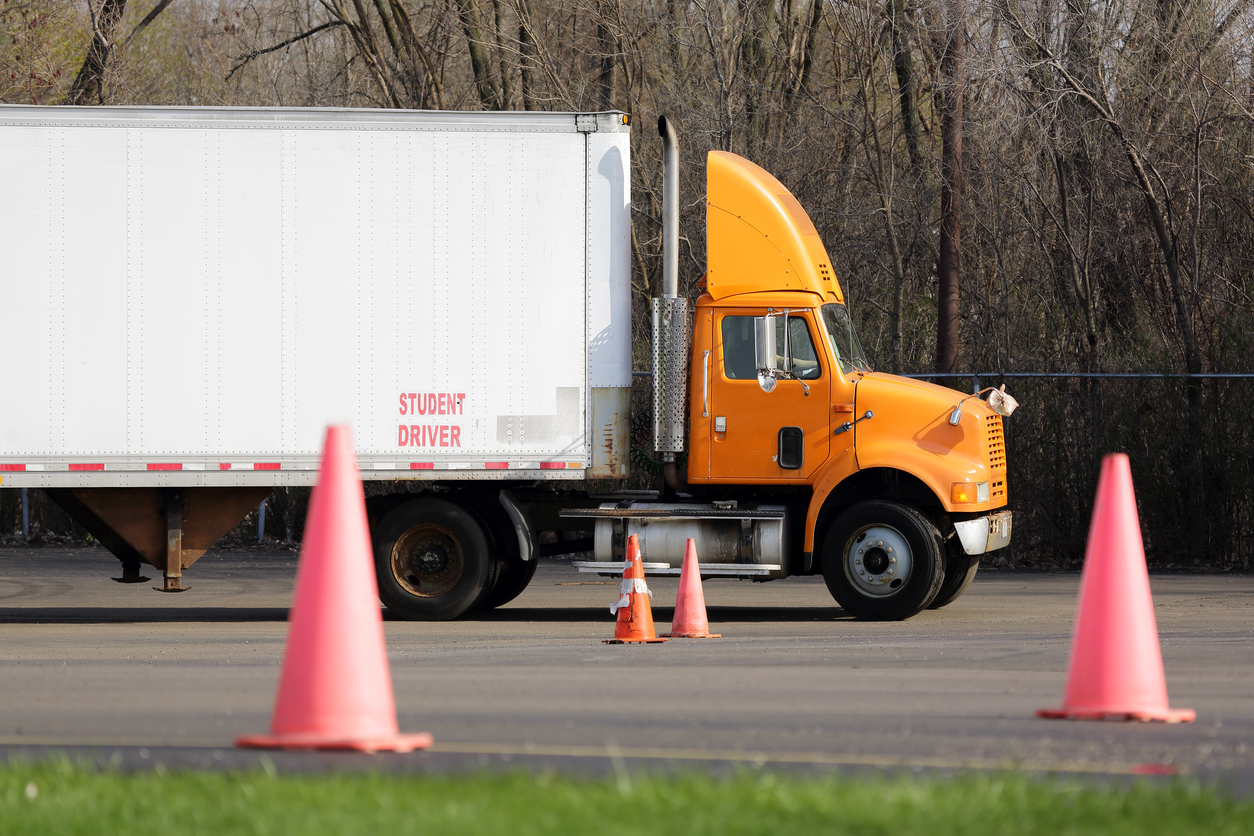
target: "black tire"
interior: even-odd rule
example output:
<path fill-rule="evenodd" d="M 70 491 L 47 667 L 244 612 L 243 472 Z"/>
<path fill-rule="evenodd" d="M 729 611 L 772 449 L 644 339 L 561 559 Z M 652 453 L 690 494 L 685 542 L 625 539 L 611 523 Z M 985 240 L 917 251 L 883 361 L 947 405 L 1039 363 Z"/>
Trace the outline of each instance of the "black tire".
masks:
<path fill-rule="evenodd" d="M 906 619 L 925 609 L 935 599 L 944 578 L 944 542 L 935 525 L 917 510 L 894 502 L 876 500 L 857 504 L 842 512 L 829 528 L 823 543 L 822 568 L 828 590 L 845 611 L 859 619 L 877 621 Z"/>
<path fill-rule="evenodd" d="M 530 561 L 523 561 L 515 555 L 501 562 L 499 575 L 491 590 L 485 597 L 479 608 L 485 610 L 497 608 L 513 600 L 524 591 L 536 573 L 538 561 L 534 555 Z"/>
<path fill-rule="evenodd" d="M 375 566 L 381 600 L 394 615 L 407 620 L 450 620 L 474 608 L 491 588 L 496 574 L 496 563 L 490 555 L 489 540 L 482 526 L 470 512 L 446 500 L 425 497 L 411 500 L 391 510 L 381 518 L 373 534 Z"/>
<path fill-rule="evenodd" d="M 959 556 L 951 555 L 945 566 L 945 575 L 938 593 L 928 608 L 933 609 L 939 609 L 951 603 L 963 594 L 973 581 L 979 567 L 980 555 L 969 555 L 963 554 Z"/>

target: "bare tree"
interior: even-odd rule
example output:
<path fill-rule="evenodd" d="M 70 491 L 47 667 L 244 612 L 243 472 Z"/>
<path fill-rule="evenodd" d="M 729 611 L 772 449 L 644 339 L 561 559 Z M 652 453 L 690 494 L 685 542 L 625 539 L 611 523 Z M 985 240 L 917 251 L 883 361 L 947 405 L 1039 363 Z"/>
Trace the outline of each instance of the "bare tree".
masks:
<path fill-rule="evenodd" d="M 530 111 L 536 109 L 536 100 L 535 95 L 537 83 L 536 68 L 538 53 L 530 22 L 532 17 L 529 0 L 515 0 L 515 11 L 519 21 L 518 32 L 520 63 L 520 79 L 521 93 L 524 110 Z"/>
<path fill-rule="evenodd" d="M 612 31 L 612 14 L 615 3 L 610 0 L 598 0 L 595 11 L 596 26 L 595 30 L 596 60 L 595 92 L 594 99 L 598 110 L 613 110 L 619 60 L 617 40 Z"/>
<path fill-rule="evenodd" d="M 888 0 L 888 18 L 893 55 L 893 66 L 896 79 L 904 135 L 910 160 L 917 177 L 922 177 L 924 169 L 921 147 L 920 129 L 917 111 L 917 83 L 910 40 L 906 0 Z"/>
<path fill-rule="evenodd" d="M 91 0 L 86 0 L 91 22 L 91 38 L 86 55 L 70 89 L 63 101 L 65 105 L 105 104 L 105 90 L 104 85 L 106 70 L 117 45 L 116 39 L 126 10 L 127 0 L 101 0 L 99 7 L 95 6 Z M 159 0 L 145 17 L 135 26 L 122 45 L 128 44 L 148 27 L 170 4 L 173 0 Z"/>
<path fill-rule="evenodd" d="M 938 264 L 937 331 L 935 368 L 938 373 L 956 372 L 960 337 L 959 292 L 961 261 L 962 200 L 963 192 L 963 100 L 965 89 L 963 53 L 965 44 L 965 3 L 961 0 L 946 0 L 946 38 L 941 65 L 943 108 L 941 121 L 942 143 L 942 161 L 940 201 L 941 214 Z"/>
<path fill-rule="evenodd" d="M 480 12 L 476 0 L 457 0 L 458 15 L 465 35 L 466 44 L 474 79 L 475 87 L 481 107 L 486 110 L 499 109 L 501 100 L 499 88 L 495 79 L 484 35 Z"/>

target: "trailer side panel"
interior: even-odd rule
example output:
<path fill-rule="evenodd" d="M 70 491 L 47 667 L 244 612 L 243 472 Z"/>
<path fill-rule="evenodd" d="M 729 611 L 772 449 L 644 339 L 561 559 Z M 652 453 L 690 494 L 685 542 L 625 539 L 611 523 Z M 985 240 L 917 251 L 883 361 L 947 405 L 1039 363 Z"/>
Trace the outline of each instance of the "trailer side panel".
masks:
<path fill-rule="evenodd" d="M 577 478 L 625 474 L 627 423 L 621 394 L 630 390 L 628 142 L 620 117 L 594 116 L 592 133 L 572 114 L 425 114 L 412 112 L 0 107 L 0 172 L 14 198 L 0 209 L 0 246 L 7 255 L 6 292 L 19 315 L 8 332 L 15 359 L 0 399 L 0 465 L 5 486 L 266 485 L 311 482 L 327 423 L 350 422 L 365 478 Z M 621 434 L 605 452 L 608 431 Z"/>

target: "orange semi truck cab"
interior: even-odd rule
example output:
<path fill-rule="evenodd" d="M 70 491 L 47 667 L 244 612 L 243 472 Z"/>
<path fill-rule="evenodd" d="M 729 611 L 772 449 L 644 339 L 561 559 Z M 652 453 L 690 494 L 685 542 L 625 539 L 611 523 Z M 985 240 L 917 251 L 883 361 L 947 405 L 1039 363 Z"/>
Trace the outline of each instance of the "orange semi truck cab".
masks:
<path fill-rule="evenodd" d="M 899 619 L 952 602 L 969 586 L 983 554 L 1008 545 L 1011 531 L 1002 418 L 985 400 L 932 384 L 874 371 L 860 346 L 832 262 L 810 218 L 793 195 L 773 175 L 735 154 L 713 151 L 707 161 L 707 271 L 692 316 L 677 292 L 677 273 L 663 278 L 663 297 L 654 301 L 654 450 L 662 455 L 670 488 L 662 503 L 623 503 L 597 512 L 618 520 L 619 530 L 599 522 L 598 539 L 608 544 L 633 532 L 640 536 L 646 565 L 673 566 L 684 536 L 696 538 L 704 574 L 770 580 L 794 574 L 822 573 L 833 596 L 847 612 L 864 619 Z M 674 247 L 677 198 L 672 169 L 678 146 L 665 119 L 658 126 L 667 146 L 663 247 Z M 663 263 L 674 270 L 673 252 L 666 252 Z M 1004 414 L 1006 398 L 993 398 Z"/>

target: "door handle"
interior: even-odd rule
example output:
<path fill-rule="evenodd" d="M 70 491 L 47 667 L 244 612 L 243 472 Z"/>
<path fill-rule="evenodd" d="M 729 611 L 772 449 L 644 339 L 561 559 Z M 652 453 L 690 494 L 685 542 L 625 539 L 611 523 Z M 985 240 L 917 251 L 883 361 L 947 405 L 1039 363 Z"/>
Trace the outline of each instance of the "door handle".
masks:
<path fill-rule="evenodd" d="M 705 350 L 703 362 L 703 410 L 702 417 L 709 417 L 708 404 L 708 378 L 710 354 L 710 350 Z"/>

